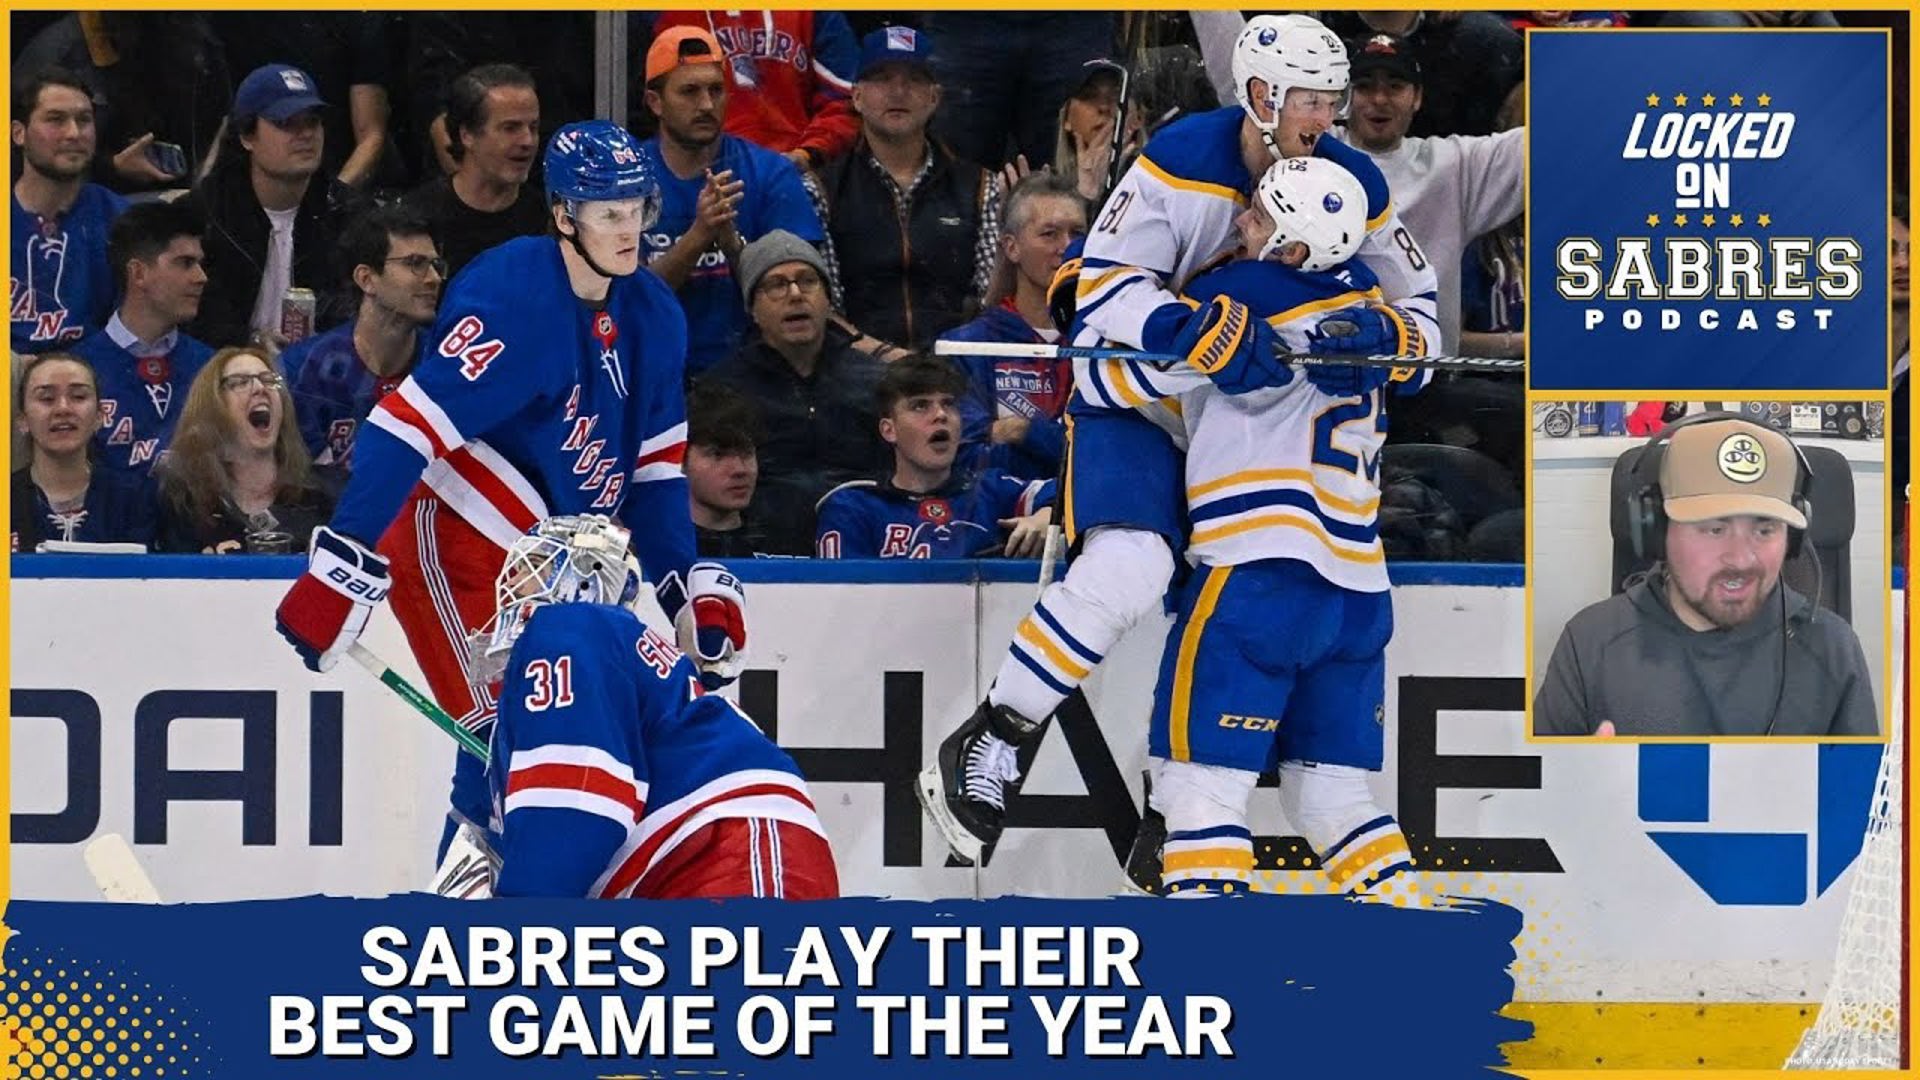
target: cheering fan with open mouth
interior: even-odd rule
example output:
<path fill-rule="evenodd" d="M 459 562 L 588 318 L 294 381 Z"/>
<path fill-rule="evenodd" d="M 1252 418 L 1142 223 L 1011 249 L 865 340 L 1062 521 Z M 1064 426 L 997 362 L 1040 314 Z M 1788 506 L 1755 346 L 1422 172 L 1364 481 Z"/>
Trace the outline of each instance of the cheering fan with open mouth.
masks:
<path fill-rule="evenodd" d="M 175 438 L 159 468 L 162 503 L 159 548 L 166 551 L 203 552 L 293 553 L 305 551 L 311 531 L 332 513 L 338 487 L 334 473 L 314 469 L 294 421 L 292 400 L 283 375 L 257 351 L 232 347 L 216 353 L 191 384 Z"/>

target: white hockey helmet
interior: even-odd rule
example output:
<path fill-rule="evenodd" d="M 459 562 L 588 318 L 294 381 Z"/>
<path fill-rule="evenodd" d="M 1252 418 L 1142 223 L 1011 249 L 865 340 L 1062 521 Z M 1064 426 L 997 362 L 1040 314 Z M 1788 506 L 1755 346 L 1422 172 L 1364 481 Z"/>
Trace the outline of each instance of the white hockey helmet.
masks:
<path fill-rule="evenodd" d="M 532 612 L 549 603 L 588 603 L 629 606 L 638 598 L 641 579 L 640 567 L 629 546 L 630 530 L 602 515 L 570 515 L 545 518 L 511 545 L 495 583 L 496 611 L 493 619 L 475 637 L 475 667 L 490 681 L 496 676 Z"/>
<path fill-rule="evenodd" d="M 1312 272 L 1330 270 L 1354 257 L 1366 235 L 1366 193 L 1359 180 L 1342 166 L 1322 157 L 1301 157 L 1278 161 L 1266 171 L 1256 185 L 1255 201 L 1275 223 L 1273 235 L 1256 256 L 1264 260 L 1291 242 L 1305 244 L 1308 253 L 1300 268 Z"/>
<path fill-rule="evenodd" d="M 1340 111 L 1344 111 L 1350 81 L 1347 51 L 1340 38 L 1315 19 L 1300 13 L 1258 15 L 1250 19 L 1236 40 L 1231 63 L 1236 96 L 1244 112 L 1262 133 L 1270 151 L 1279 157 L 1273 136 L 1288 89 L 1299 88 L 1341 94 Z M 1267 84 L 1272 120 L 1262 121 L 1250 95 L 1249 84 L 1255 78 Z"/>

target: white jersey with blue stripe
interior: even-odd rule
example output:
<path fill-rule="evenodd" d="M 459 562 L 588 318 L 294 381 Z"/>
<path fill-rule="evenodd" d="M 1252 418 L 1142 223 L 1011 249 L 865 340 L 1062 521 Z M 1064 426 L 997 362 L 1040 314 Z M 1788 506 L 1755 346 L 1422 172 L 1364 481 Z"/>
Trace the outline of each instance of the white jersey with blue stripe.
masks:
<path fill-rule="evenodd" d="M 1385 387 L 1357 396 L 1328 395 L 1302 375 L 1283 387 L 1227 396 L 1196 369 L 1183 364 L 1164 370 L 1134 361 L 1092 361 L 1079 391 L 1089 400 L 1116 407 L 1161 402 L 1167 410 L 1150 409 L 1148 415 L 1175 416 L 1186 451 L 1186 496 L 1191 527 L 1187 555 L 1198 564 L 1219 566 L 1282 558 L 1303 561 L 1338 587 L 1365 592 L 1385 591 L 1389 584 L 1377 530 L 1380 455 L 1387 429 Z M 1329 273 L 1306 273 L 1271 262 L 1238 260 L 1204 272 L 1190 283 L 1188 301 L 1201 304 L 1223 293 L 1243 301 L 1270 324 L 1287 347 L 1304 351 L 1308 331 L 1329 311 L 1380 299 L 1380 287 L 1366 267 L 1354 262 Z M 1397 368 L 1391 388 L 1404 392 L 1420 389 L 1426 372 Z"/>
<path fill-rule="evenodd" d="M 1110 195 L 1087 238 L 1078 292 L 1079 344 L 1111 343 L 1157 352 L 1169 352 L 1191 310 L 1175 293 L 1216 254 L 1235 245 L 1234 218 L 1247 207 L 1254 182 L 1241 156 L 1241 109 L 1228 107 L 1179 120 L 1154 137 Z M 1382 297 L 1412 314 L 1429 340 L 1437 340 L 1435 271 L 1396 215 L 1384 177 L 1370 157 L 1329 137 L 1317 139 L 1314 154 L 1339 163 L 1358 179 L 1367 195 L 1368 235 L 1357 257 L 1377 280 Z"/>

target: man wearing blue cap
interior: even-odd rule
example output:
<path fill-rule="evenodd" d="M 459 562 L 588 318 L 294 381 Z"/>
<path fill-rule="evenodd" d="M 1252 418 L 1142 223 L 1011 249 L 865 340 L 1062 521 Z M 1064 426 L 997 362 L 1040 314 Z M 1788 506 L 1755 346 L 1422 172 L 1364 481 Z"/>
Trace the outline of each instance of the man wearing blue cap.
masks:
<path fill-rule="evenodd" d="M 193 335 L 217 348 L 249 342 L 276 348 L 285 343 L 281 333 L 283 308 L 289 288 L 304 288 L 327 294 L 338 288 L 330 261 L 340 219 L 329 203 L 328 183 L 317 179 L 325 144 L 320 110 L 326 106 L 306 72 L 284 64 L 269 64 L 252 71 L 238 86 L 213 169 L 196 191 L 208 223 L 204 239 L 208 282 Z"/>
<path fill-rule="evenodd" d="M 829 167 L 823 179 L 829 234 L 838 257 L 847 318 L 870 336 L 918 350 L 977 313 L 989 283 L 999 239 L 1000 177 L 958 157 L 928 136 L 928 127 L 942 96 L 930 63 L 934 47 L 927 35 L 909 27 L 888 26 L 866 36 L 851 100 L 862 121 L 861 137 L 850 154 Z"/>

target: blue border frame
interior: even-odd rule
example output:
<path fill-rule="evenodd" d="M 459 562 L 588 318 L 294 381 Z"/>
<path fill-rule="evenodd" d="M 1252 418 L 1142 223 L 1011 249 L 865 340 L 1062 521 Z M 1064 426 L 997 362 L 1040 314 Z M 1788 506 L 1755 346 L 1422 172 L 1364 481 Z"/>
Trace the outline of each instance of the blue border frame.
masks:
<path fill-rule="evenodd" d="M 1039 563 L 1033 560 L 824 560 L 800 558 L 736 560 L 728 564 L 748 584 L 914 584 L 1030 583 L 1037 580 Z M 303 556 L 163 555 L 118 555 L 14 554 L 10 572 L 15 579 L 291 580 L 304 571 L 307 561 Z M 1489 563 L 1389 562 L 1389 575 L 1394 585 L 1517 588 L 1525 586 L 1524 566 L 1516 563 Z"/>

